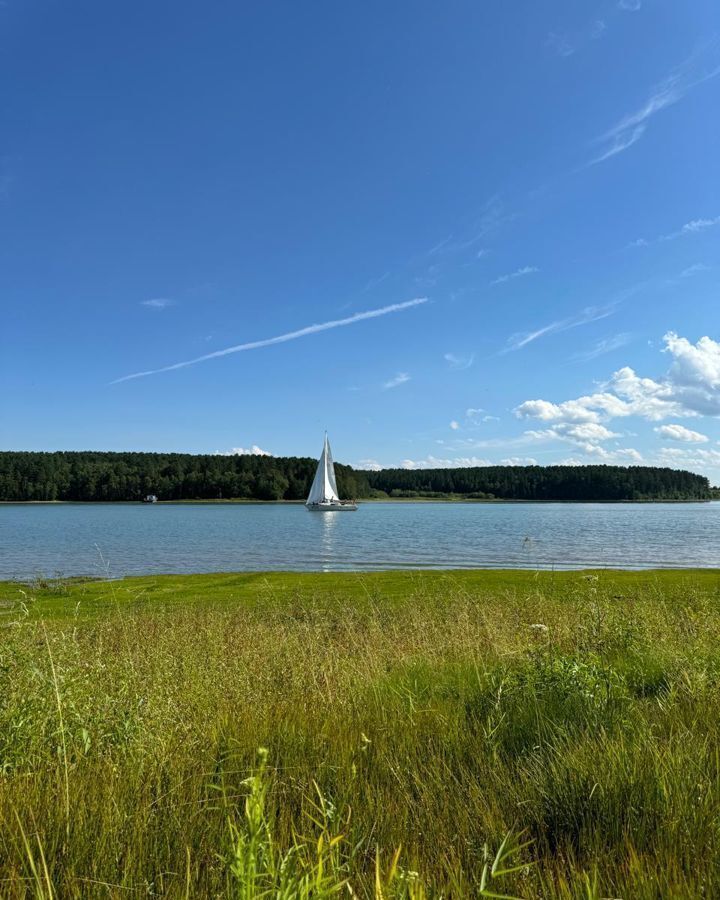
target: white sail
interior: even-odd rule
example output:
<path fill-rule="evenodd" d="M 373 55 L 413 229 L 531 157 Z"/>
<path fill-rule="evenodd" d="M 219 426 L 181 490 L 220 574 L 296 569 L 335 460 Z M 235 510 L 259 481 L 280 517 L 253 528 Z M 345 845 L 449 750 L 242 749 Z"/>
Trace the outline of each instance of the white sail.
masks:
<path fill-rule="evenodd" d="M 326 434 L 324 449 L 326 461 L 326 469 L 328 485 L 331 493 L 328 495 L 335 500 L 339 500 L 339 498 L 335 475 L 334 464 L 328 439 Z"/>
<path fill-rule="evenodd" d="M 333 461 L 328 440 L 326 434 L 323 449 L 312 485 L 306 503 L 308 505 L 322 503 L 340 503 L 339 499 L 335 477 Z"/>

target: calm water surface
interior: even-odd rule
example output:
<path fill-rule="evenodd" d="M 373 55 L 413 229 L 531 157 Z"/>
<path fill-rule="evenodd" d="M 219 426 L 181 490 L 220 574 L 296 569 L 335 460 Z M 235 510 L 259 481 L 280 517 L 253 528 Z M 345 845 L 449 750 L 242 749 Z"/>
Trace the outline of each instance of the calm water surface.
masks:
<path fill-rule="evenodd" d="M 720 503 L 630 505 L 626 504 L 508 504 L 380 503 L 365 503 L 357 513 L 310 513 L 302 505 L 144 505 L 140 504 L 0 505 L 0 579 L 27 578 L 36 575 L 111 575 L 262 570 L 306 570 L 315 571 L 405 568 L 526 567 L 530 568 L 621 567 L 626 568 L 720 566 Z"/>

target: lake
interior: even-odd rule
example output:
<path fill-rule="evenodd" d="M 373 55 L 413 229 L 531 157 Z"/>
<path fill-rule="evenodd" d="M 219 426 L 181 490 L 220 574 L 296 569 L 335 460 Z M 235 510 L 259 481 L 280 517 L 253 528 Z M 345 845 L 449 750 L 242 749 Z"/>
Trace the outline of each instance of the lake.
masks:
<path fill-rule="evenodd" d="M 528 568 L 645 567 L 717 567 L 720 563 L 720 503 L 656 504 L 622 504 L 430 503 L 371 502 L 354 513 L 310 513 L 302 505 L 206 504 L 149 505 L 137 504 L 0 505 L 0 579 L 24 579 L 39 575 L 86 575 L 119 577 L 134 574 L 277 570 L 318 571 L 420 568 L 517 567 Z"/>

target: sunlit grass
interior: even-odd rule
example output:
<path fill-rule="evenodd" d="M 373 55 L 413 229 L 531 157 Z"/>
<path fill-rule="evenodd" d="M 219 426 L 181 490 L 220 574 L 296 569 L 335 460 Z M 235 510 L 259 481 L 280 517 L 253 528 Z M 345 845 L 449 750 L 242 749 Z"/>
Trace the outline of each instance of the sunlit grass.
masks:
<path fill-rule="evenodd" d="M 0 897 L 187 897 L 470 896 L 654 898 L 720 896 L 720 717 L 720 575 L 713 573 L 436 573 L 198 576 L 0 586 Z"/>

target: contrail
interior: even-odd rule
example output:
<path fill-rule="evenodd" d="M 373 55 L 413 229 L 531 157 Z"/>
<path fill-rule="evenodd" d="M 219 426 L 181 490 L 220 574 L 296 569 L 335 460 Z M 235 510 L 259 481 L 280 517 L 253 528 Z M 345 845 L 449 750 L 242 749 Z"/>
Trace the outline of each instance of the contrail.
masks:
<path fill-rule="evenodd" d="M 386 306 L 381 308 L 357 313 L 346 318 L 310 325 L 298 330 L 270 338 L 241 344 L 207 354 L 196 358 L 155 369 L 135 373 L 118 378 L 109 383 L 114 384 L 155 374 L 176 370 L 202 362 L 231 354 L 260 348 L 293 340 L 313 334 L 353 324 L 357 322 L 382 316 L 392 313 L 402 311 L 428 302 L 428 298 L 424 297 Z"/>

